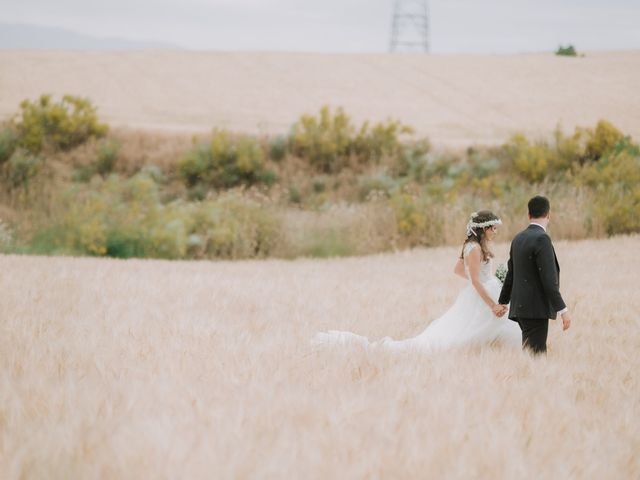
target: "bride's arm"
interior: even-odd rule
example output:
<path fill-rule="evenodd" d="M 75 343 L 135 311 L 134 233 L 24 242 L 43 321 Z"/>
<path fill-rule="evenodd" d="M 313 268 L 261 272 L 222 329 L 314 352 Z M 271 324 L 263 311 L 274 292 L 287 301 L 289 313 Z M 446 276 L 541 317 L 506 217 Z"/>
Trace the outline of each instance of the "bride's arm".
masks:
<path fill-rule="evenodd" d="M 459 258 L 455 266 L 454 271 L 455 274 L 465 279 L 469 279 L 465 271 L 463 258 Z"/>
<path fill-rule="evenodd" d="M 480 271 L 481 253 L 480 248 L 473 248 L 468 254 L 468 266 L 472 284 L 485 303 L 493 310 L 497 305 L 487 292 L 480 280 Z"/>

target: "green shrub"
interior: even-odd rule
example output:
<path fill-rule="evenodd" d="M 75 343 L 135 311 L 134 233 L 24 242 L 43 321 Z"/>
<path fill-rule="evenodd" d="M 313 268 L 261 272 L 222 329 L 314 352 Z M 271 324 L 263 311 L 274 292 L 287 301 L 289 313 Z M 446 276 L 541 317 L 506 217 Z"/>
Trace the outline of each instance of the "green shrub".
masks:
<path fill-rule="evenodd" d="M 292 152 L 299 157 L 307 159 L 314 168 L 325 173 L 334 173 L 339 171 L 347 164 L 352 151 L 355 128 L 351 121 L 342 108 L 338 108 L 333 115 L 328 106 L 323 106 L 317 118 L 311 115 L 303 115 L 293 126 L 290 134 L 289 141 Z"/>
<path fill-rule="evenodd" d="M 640 153 L 637 146 L 629 143 L 628 148 L 617 153 L 602 158 L 597 162 L 585 165 L 580 173 L 578 181 L 590 187 L 595 191 L 596 199 L 592 207 L 596 216 L 602 221 L 609 235 L 636 232 L 640 231 Z"/>
<path fill-rule="evenodd" d="M 177 168 L 179 176 L 188 187 L 193 187 L 200 184 L 206 187 L 219 188 L 229 188 L 241 185 L 249 185 L 260 183 L 271 185 L 276 181 L 275 173 L 266 169 L 263 151 L 258 142 L 251 137 L 244 137 L 234 140 L 228 132 L 221 130 L 214 130 L 210 143 L 196 146 L 185 155 L 178 163 Z"/>
<path fill-rule="evenodd" d="M 526 180 L 532 183 L 539 183 L 544 179 L 549 169 L 549 164 L 550 152 L 548 146 L 542 142 L 534 144 L 531 144 L 528 139 L 521 134 L 515 134 L 511 138 L 503 147 L 505 153 L 510 162 L 510 166 L 512 170 Z"/>
<path fill-rule="evenodd" d="M 163 184 L 167 182 L 167 177 L 162 168 L 156 165 L 152 164 L 147 164 L 141 169 L 139 173 L 148 177 L 152 179 L 155 183 Z"/>
<path fill-rule="evenodd" d="M 608 153 L 614 150 L 619 143 L 624 139 L 623 133 L 612 124 L 605 120 L 599 120 L 595 129 L 586 129 L 585 133 L 587 137 L 584 154 L 586 160 L 596 161 Z"/>
<path fill-rule="evenodd" d="M 104 177 L 113 172 L 121 146 L 119 142 L 113 140 L 109 140 L 100 144 L 98 148 L 96 161 L 95 162 L 95 172 Z"/>
<path fill-rule="evenodd" d="M 21 188 L 28 192 L 31 181 L 40 171 L 44 162 L 43 158 L 21 149 L 16 149 L 4 166 L 4 172 L 6 180 L 10 189 L 16 189 Z"/>
<path fill-rule="evenodd" d="M 572 45 L 568 45 L 564 48 L 561 44 L 556 51 L 555 54 L 561 56 L 577 56 L 577 53 L 574 46 Z"/>
<path fill-rule="evenodd" d="M 18 145 L 33 153 L 39 153 L 43 148 L 48 147 L 55 149 L 68 150 L 83 143 L 92 137 L 101 137 L 105 135 L 108 129 L 107 125 L 99 123 L 95 108 L 88 99 L 67 95 L 59 102 L 52 102 L 50 95 L 42 95 L 37 101 L 31 102 L 25 99 L 20 105 L 21 111 L 14 121 L 18 135 Z"/>
<path fill-rule="evenodd" d="M 51 224 L 43 226 L 31 242 L 34 246 L 38 244 L 37 238 L 47 238 L 55 249 L 62 249 L 68 253 L 100 256 L 104 255 L 127 258 L 133 256 L 145 257 L 178 258 L 177 256 L 162 256 L 154 248 L 153 239 L 150 234 L 156 222 L 164 222 L 159 214 L 162 210 L 162 206 L 159 202 L 159 191 L 154 181 L 145 175 L 139 174 L 124 181 L 114 174 L 104 181 L 95 176 L 91 185 L 75 185 L 66 192 L 60 214 L 52 220 Z"/>
<path fill-rule="evenodd" d="M 271 211 L 239 195 L 231 193 L 218 198 L 196 203 L 176 201 L 166 205 L 161 203 L 158 186 L 148 175 L 138 174 L 124 181 L 114 174 L 104 181 L 97 179 L 92 186 L 78 185 L 67 192 L 63 213 L 49 225 L 43 225 L 31 240 L 32 250 L 46 250 L 47 243 L 54 252 L 64 251 L 68 253 L 126 258 L 133 257 L 167 258 L 250 258 L 268 256 L 277 247 L 280 236 L 279 220 Z"/>
<path fill-rule="evenodd" d="M 34 232 L 27 244 L 22 249 L 26 254 L 51 255 L 75 253 L 82 253 L 70 249 L 65 243 L 68 232 L 65 231 L 64 225 L 59 224 L 41 226 Z"/>
<path fill-rule="evenodd" d="M 551 169 L 556 172 L 564 172 L 571 168 L 574 164 L 582 162 L 584 157 L 584 150 L 582 146 L 582 132 L 577 128 L 572 136 L 565 136 L 559 125 L 554 131 L 554 146 L 555 154 L 550 156 L 549 160 Z"/>
<path fill-rule="evenodd" d="M 15 150 L 16 146 L 16 136 L 12 129 L 8 128 L 3 128 L 5 129 L 0 130 L 0 165 L 6 162 L 11 157 Z"/>
<path fill-rule="evenodd" d="M 558 126 L 554 133 L 554 144 L 541 140 L 531 143 L 523 134 L 516 134 L 506 143 L 502 146 L 498 155 L 502 157 L 507 170 L 512 172 L 531 183 L 538 183 L 550 177 L 557 179 L 571 175 L 582 164 L 586 162 L 596 162 L 601 158 L 624 148 L 625 142 L 631 143 L 630 139 L 624 136 L 622 132 L 606 120 L 600 120 L 594 129 L 588 128 L 576 128 L 574 134 L 566 137 Z M 477 171 L 472 174 L 477 175 Z"/>
<path fill-rule="evenodd" d="M 349 256 L 355 254 L 355 249 L 348 238 L 348 234 L 340 230 L 333 229 L 314 234 L 308 244 L 303 247 L 301 254 L 304 256 L 319 258 L 328 258 Z"/>
<path fill-rule="evenodd" d="M 431 143 L 426 137 L 418 140 L 403 143 L 400 149 L 394 157 L 395 161 L 391 166 L 391 174 L 395 176 L 410 176 L 419 183 L 424 183 L 427 179 L 427 175 L 425 175 L 427 165 L 429 161 L 428 155 L 431 149 Z"/>
<path fill-rule="evenodd" d="M 122 230 L 115 228 L 107 231 L 105 241 L 105 255 L 110 257 L 119 258 L 126 258 L 143 257 L 147 256 L 148 250 L 146 247 L 144 239 L 138 232 Z"/>
<path fill-rule="evenodd" d="M 630 189 L 625 188 L 620 185 L 615 185 L 605 190 L 598 191 L 596 196 L 597 202 L 594 206 L 594 213 L 603 223 L 608 235 L 636 233 L 640 232 L 640 187 L 637 186 Z"/>
<path fill-rule="evenodd" d="M 85 183 L 90 181 L 95 174 L 95 166 L 94 162 L 89 164 L 83 164 L 77 165 L 74 169 L 71 177 L 73 182 L 80 182 Z"/>
<path fill-rule="evenodd" d="M 212 150 L 209 145 L 201 144 L 191 149 L 177 164 L 178 173 L 181 178 L 187 187 L 193 187 L 205 181 L 208 171 L 214 163 Z"/>
<path fill-rule="evenodd" d="M 279 135 L 269 141 L 269 155 L 270 159 L 276 162 L 282 161 L 286 156 L 288 149 L 288 141 L 286 136 L 282 135 Z"/>
<path fill-rule="evenodd" d="M 312 178 L 312 189 L 314 193 L 318 194 L 326 191 L 327 177 L 325 176 L 317 176 Z"/>
<path fill-rule="evenodd" d="M 369 130 L 369 122 L 364 122 L 357 135 L 353 140 L 353 150 L 360 163 L 379 163 L 382 158 L 395 158 L 402 157 L 404 152 L 404 147 L 401 136 L 414 133 L 413 128 L 396 121 L 390 120 L 385 123 L 377 123 Z"/>
<path fill-rule="evenodd" d="M 442 237 L 444 221 L 442 217 L 442 207 L 432 201 L 425 195 L 414 195 L 403 192 L 399 192 L 391 196 L 391 204 L 396 220 L 397 230 L 400 237 L 400 243 L 407 246 L 433 246 L 443 243 L 443 237 Z"/>
<path fill-rule="evenodd" d="M 251 258 L 268 256 L 276 247 L 280 237 L 280 224 L 278 219 L 267 209 L 234 193 L 228 193 L 214 200 L 209 200 L 193 206 L 192 210 L 190 235 L 194 235 L 200 240 L 191 251 L 192 256 L 199 258 Z"/>
<path fill-rule="evenodd" d="M 324 173 L 337 173 L 353 161 L 367 165 L 372 163 L 377 164 L 386 158 L 396 159 L 403 156 L 405 147 L 402 136 L 415 132 L 411 127 L 394 120 L 377 123 L 372 126 L 366 120 L 358 130 L 348 115 L 339 106 L 333 113 L 327 105 L 321 108 L 318 116 L 304 115 L 293 125 L 289 138 L 290 149 L 297 156 L 306 160 L 317 170 Z"/>
<path fill-rule="evenodd" d="M 397 189 L 402 184 L 394 178 L 381 173 L 371 175 L 358 177 L 358 189 L 359 199 L 362 201 L 366 200 L 374 192 L 382 193 L 385 197 L 390 197 L 391 193 Z"/>
<path fill-rule="evenodd" d="M 300 191 L 297 186 L 293 185 L 289 185 L 288 190 L 288 200 L 289 202 L 294 204 L 298 204 L 302 203 L 302 196 Z"/>

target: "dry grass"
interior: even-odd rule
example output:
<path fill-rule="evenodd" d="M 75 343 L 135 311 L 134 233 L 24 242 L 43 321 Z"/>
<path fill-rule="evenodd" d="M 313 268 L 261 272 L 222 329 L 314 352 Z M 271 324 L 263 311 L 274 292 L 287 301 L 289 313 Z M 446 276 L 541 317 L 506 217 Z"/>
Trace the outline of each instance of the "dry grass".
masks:
<path fill-rule="evenodd" d="M 414 336 L 449 305 L 464 283 L 450 273 L 459 248 L 451 247 L 351 259 L 243 262 L 170 262 L 0 256 L 0 477 L 5 478 L 552 478 L 637 478 L 640 474 L 640 356 L 638 279 L 640 236 L 573 242 L 556 242 L 562 268 L 562 290 L 574 313 L 574 328 L 563 334 L 556 323 L 551 324 L 549 358 L 536 360 L 519 352 L 500 349 L 466 349 L 434 355 L 375 353 L 356 348 L 315 350 L 307 342 L 317 330 L 350 329 L 374 338 Z M 496 246 L 497 259 L 504 260 L 507 244 Z"/>

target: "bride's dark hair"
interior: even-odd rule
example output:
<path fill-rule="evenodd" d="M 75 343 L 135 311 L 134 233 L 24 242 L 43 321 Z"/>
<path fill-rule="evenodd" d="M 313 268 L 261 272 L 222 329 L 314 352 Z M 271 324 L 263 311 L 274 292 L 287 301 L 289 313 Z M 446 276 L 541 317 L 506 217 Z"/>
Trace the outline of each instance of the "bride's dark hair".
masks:
<path fill-rule="evenodd" d="M 492 227 L 488 226 L 489 227 L 472 227 L 469 232 L 465 241 L 464 241 L 460 258 L 463 258 L 464 254 L 464 248 L 467 243 L 474 242 L 478 243 L 480 245 L 484 262 L 488 261 L 488 259 L 494 257 L 494 255 L 489 249 L 487 244 L 486 229 Z M 482 223 L 494 220 L 498 220 L 500 218 L 495 214 L 487 209 L 476 213 L 470 218 L 473 223 Z"/>

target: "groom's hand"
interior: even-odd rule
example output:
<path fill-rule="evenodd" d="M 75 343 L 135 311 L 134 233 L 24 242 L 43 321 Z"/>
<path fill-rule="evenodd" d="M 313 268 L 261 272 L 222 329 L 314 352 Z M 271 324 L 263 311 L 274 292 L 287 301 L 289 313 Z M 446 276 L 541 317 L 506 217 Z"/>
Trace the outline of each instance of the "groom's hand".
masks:
<path fill-rule="evenodd" d="M 570 328 L 571 323 L 571 319 L 568 311 L 561 315 L 563 324 L 563 331 L 565 331 Z"/>

